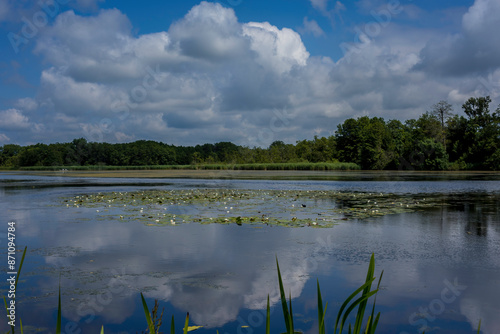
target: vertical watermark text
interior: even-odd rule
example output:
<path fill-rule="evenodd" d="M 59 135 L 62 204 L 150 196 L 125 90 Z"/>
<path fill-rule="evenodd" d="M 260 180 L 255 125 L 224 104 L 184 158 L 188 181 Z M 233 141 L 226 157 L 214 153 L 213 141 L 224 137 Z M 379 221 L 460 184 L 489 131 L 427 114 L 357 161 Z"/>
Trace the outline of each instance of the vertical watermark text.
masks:
<path fill-rule="evenodd" d="M 16 250 L 16 223 L 12 221 L 7 223 L 7 238 L 8 242 L 7 263 L 7 273 L 8 293 L 7 291 L 8 303 L 6 300 L 6 304 L 8 323 L 10 326 L 15 327 L 16 313 L 16 305 L 15 298 L 17 277 L 16 260 L 15 256 Z"/>

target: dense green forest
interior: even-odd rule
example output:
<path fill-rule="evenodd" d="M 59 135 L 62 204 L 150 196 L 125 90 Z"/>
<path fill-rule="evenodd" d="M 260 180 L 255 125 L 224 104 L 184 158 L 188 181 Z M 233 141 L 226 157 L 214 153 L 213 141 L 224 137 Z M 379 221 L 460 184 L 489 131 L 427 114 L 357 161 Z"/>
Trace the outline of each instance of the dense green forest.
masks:
<path fill-rule="evenodd" d="M 351 118 L 339 125 L 335 134 L 331 136 L 299 141 L 294 144 L 287 144 L 281 141 L 275 141 L 267 148 L 239 146 L 229 142 L 191 146 L 176 146 L 158 142 L 141 140 L 136 142 L 116 144 L 89 142 L 82 138 L 76 139 L 69 143 L 43 144 L 24 146 L 9 144 L 0 147 L 0 167 L 13 169 L 31 166 L 135 166 L 172 165 L 229 164 L 281 163 L 352 162 L 367 170 L 500 170 L 500 105 L 494 113 L 490 111 L 491 98 L 487 97 L 471 98 L 464 103 L 462 107 L 466 117 L 453 114 L 451 105 L 442 100 L 417 119 L 409 119 L 403 123 L 398 120 L 385 121 L 383 118 L 366 116 L 355 119 Z"/>

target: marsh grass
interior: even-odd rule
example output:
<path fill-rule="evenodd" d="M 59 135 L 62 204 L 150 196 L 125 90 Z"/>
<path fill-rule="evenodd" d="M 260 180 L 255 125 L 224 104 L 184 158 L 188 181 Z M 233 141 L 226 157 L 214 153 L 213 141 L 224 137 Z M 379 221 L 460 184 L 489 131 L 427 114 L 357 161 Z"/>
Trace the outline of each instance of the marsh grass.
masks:
<path fill-rule="evenodd" d="M 349 315 L 357 308 L 357 311 L 353 328 L 349 325 L 348 333 L 357 334 L 361 333 L 363 321 L 365 317 L 366 307 L 369 298 L 373 296 L 378 292 L 383 273 L 381 273 L 377 287 L 374 291 L 370 289 L 375 278 L 374 276 L 375 264 L 374 254 L 372 254 L 366 279 L 364 284 L 350 295 L 344 302 L 338 312 L 333 333 L 342 333 Z M 281 300 L 286 329 L 286 334 L 293 334 L 297 333 L 294 328 L 291 295 L 289 298 L 289 303 L 287 304 L 284 288 L 278 262 L 276 259 L 277 263 L 278 276 Z M 319 282 L 317 281 L 318 320 L 318 330 L 319 334 L 326 334 L 325 316 L 327 308 L 327 303 L 323 309 L 322 299 Z M 369 316 L 363 333 L 371 334 L 375 333 L 380 316 L 380 312 L 374 318 L 376 300 L 374 300 L 372 310 Z M 362 294 L 353 301 L 360 293 Z"/>
<path fill-rule="evenodd" d="M 206 164 L 184 165 L 154 165 L 132 166 L 113 166 L 101 165 L 79 166 L 40 166 L 20 167 L 19 170 L 30 171 L 59 171 L 63 170 L 82 171 L 120 170 L 240 170 L 287 171 L 298 171 L 302 170 L 307 171 L 351 170 L 361 170 L 360 166 L 354 163 L 334 162 L 311 163 L 305 162 L 297 163 L 262 163 L 240 164 Z"/>
<path fill-rule="evenodd" d="M 144 297 L 142 293 L 141 294 L 141 298 L 144 311 L 148 327 L 143 333 L 157 334 L 162 324 L 163 310 L 162 311 L 160 315 L 158 315 L 158 302 L 159 301 L 155 300 L 155 304 L 151 314 L 150 313 L 146 302 Z M 173 323 L 173 316 L 172 319 L 172 327 L 174 326 Z"/>

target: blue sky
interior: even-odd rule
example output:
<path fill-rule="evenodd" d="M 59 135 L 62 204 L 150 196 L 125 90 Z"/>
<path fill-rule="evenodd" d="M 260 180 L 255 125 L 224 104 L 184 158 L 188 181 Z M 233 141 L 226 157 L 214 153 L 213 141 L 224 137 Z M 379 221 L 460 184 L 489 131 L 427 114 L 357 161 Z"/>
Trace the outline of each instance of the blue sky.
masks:
<path fill-rule="evenodd" d="M 500 101 L 500 3 L 496 0 L 443 1 L 377 0 L 342 1 L 324 0 L 221 0 L 216 2 L 182 1 L 55 0 L 29 1 L 0 0 L 0 144 L 22 144 L 64 142 L 83 137 L 90 141 L 125 142 L 142 139 L 150 139 L 178 145 L 194 145 L 208 142 L 229 141 L 248 146 L 268 146 L 274 139 L 289 142 L 333 134 L 338 124 L 351 117 L 372 116 L 403 120 L 417 117 L 442 99 L 452 103 L 455 113 L 461 113 L 461 105 L 468 97 L 491 95 L 494 110 Z"/>

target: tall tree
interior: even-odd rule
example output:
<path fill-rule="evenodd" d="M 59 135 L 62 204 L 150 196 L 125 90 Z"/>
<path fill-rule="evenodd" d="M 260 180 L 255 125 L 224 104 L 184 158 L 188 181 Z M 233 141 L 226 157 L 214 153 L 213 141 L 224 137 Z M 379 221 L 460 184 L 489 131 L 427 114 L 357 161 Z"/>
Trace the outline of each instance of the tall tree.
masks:
<path fill-rule="evenodd" d="M 432 109 L 431 114 L 436 116 L 441 122 L 442 127 L 444 130 L 445 126 L 446 120 L 453 115 L 452 112 L 453 109 L 451 104 L 444 100 L 442 100 L 432 106 Z"/>
<path fill-rule="evenodd" d="M 434 115 L 440 120 L 441 124 L 441 128 L 443 144 L 443 145 L 446 150 L 446 137 L 445 130 L 446 132 L 446 127 L 445 127 L 447 119 L 452 116 L 452 111 L 453 109 L 451 104 L 444 100 L 442 100 L 432 106 L 431 114 Z"/>

